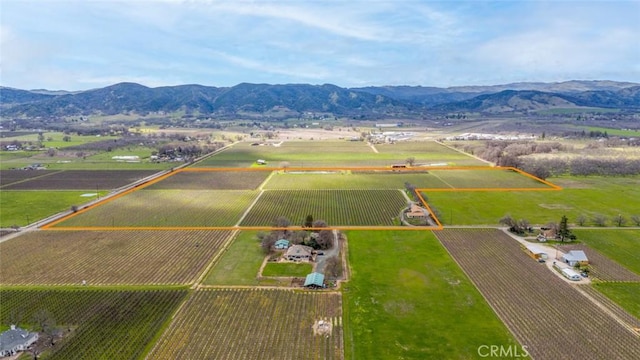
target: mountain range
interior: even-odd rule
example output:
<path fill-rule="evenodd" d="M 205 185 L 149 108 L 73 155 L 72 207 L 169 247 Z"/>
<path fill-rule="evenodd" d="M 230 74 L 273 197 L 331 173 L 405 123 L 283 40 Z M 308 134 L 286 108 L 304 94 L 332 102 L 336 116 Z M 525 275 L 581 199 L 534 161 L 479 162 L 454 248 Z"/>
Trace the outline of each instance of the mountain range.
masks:
<path fill-rule="evenodd" d="M 232 87 L 215 87 L 199 85 L 185 85 L 150 88 L 136 83 L 120 83 L 102 88 L 76 92 L 39 90 L 22 90 L 0 86 L 0 108 L 2 117 L 54 117 L 97 114 L 108 115 L 124 113 L 135 113 L 143 115 L 152 113 L 184 111 L 204 115 L 240 117 L 244 115 L 267 114 L 274 117 L 308 112 L 319 113 L 329 113 L 337 116 L 398 117 L 409 116 L 431 112 L 519 113 L 557 108 L 595 107 L 640 110 L 640 84 L 625 82 L 603 81 L 580 81 L 574 80 L 560 83 L 518 83 L 490 86 L 470 86 L 445 88 L 414 86 L 396 86 L 345 88 L 329 84 L 320 85 L 298 84 L 275 85 L 242 83 Z"/>

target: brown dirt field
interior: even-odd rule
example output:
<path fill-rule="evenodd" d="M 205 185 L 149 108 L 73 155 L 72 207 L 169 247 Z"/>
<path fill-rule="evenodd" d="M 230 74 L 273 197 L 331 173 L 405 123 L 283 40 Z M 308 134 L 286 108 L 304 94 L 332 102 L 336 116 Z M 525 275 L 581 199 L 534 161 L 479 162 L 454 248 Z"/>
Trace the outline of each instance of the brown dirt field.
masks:
<path fill-rule="evenodd" d="M 111 190 L 129 184 L 158 172 L 157 170 L 67 170 L 40 177 L 27 181 L 15 183 L 2 188 L 6 190 L 94 190 Z M 41 171 L 33 171 L 38 174 Z"/>

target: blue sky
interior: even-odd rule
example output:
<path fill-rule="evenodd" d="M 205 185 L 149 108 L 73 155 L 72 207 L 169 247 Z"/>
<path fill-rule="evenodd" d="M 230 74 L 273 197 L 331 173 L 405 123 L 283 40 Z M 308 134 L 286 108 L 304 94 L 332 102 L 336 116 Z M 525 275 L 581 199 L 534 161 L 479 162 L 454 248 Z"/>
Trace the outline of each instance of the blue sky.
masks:
<path fill-rule="evenodd" d="M 137 82 L 151 87 L 195 83 L 213 86 L 232 86 L 242 82 L 280 84 L 292 83 L 331 84 L 348 87 L 394 85 L 448 86 L 501 84 L 521 81 L 610 80 L 640 82 L 640 1 L 439 1 L 397 0 L 327 1 L 301 0 L 278 1 L 134 0 L 123 2 L 107 0 L 0 0 L 0 85 L 18 88 L 81 90 L 100 87 L 124 81 Z"/>

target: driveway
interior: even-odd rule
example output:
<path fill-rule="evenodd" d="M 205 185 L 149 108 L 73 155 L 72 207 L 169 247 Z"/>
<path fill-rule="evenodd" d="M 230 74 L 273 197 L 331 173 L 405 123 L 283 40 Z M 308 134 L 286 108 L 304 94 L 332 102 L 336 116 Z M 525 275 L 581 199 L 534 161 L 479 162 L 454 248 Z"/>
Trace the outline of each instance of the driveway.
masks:
<path fill-rule="evenodd" d="M 321 250 L 325 253 L 322 255 L 317 255 L 316 259 L 315 272 L 322 273 L 324 274 L 324 270 L 326 261 L 330 258 L 339 254 L 338 237 L 338 231 L 333 229 L 333 243 L 331 248 L 326 250 Z"/>

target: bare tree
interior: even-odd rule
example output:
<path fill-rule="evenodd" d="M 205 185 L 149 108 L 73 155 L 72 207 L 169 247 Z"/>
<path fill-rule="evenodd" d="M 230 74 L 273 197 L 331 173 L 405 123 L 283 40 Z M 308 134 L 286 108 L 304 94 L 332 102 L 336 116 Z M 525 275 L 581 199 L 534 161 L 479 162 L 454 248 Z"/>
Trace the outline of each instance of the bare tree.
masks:
<path fill-rule="evenodd" d="M 595 214 L 597 215 L 594 215 L 592 220 L 595 225 L 597 226 L 604 227 L 606 224 L 606 218 L 604 215 L 600 214 Z"/>
<path fill-rule="evenodd" d="M 333 245 L 333 231 L 329 230 L 321 230 L 318 235 L 316 241 L 320 249 L 328 249 L 332 247 Z"/>
<path fill-rule="evenodd" d="M 415 165 L 415 161 L 416 161 L 415 157 L 408 157 L 407 159 L 406 157 L 405 163 L 409 166 L 413 166 Z"/>
<path fill-rule="evenodd" d="M 583 214 L 582 214 L 577 217 L 576 221 L 579 226 L 584 226 L 587 221 L 587 217 Z"/>
<path fill-rule="evenodd" d="M 322 220 L 314 220 L 312 226 L 313 224 L 313 228 L 321 228 L 328 227 L 328 225 L 326 221 Z"/>
<path fill-rule="evenodd" d="M 612 222 L 616 224 L 618 227 L 622 227 L 627 221 L 625 217 L 621 214 L 618 214 L 612 218 Z"/>
<path fill-rule="evenodd" d="M 640 226 L 640 215 L 633 215 L 630 217 L 632 221 L 633 221 L 636 226 Z"/>
<path fill-rule="evenodd" d="M 342 263 L 339 256 L 333 256 L 326 260 L 325 267 L 325 274 L 329 277 L 335 279 L 339 278 L 342 274 Z"/>

